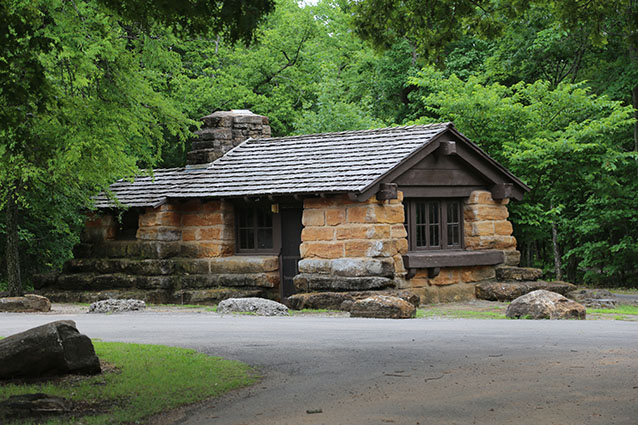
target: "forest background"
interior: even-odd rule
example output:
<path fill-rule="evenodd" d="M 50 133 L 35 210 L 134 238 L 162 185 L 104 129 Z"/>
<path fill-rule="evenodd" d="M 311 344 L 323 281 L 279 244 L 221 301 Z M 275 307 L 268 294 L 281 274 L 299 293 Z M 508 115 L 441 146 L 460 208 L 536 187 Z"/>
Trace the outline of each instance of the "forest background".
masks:
<path fill-rule="evenodd" d="M 638 2 L 631 0 L 502 1 L 498 0 L 320 0 L 316 2 L 253 0 L 243 2 L 199 0 L 172 2 L 89 0 L 6 0 L 0 6 L 0 255 L 8 265 L 0 270 L 0 287 L 19 273 L 28 287 L 31 274 L 58 269 L 72 255 L 91 197 L 119 178 L 130 177 L 148 167 L 176 167 L 184 165 L 190 134 L 197 127 L 199 118 L 216 110 L 247 109 L 270 118 L 274 136 L 453 121 L 458 129 L 533 188 L 522 202 L 512 202 L 510 210 L 523 265 L 543 268 L 548 275 L 573 282 L 609 286 L 638 287 Z"/>

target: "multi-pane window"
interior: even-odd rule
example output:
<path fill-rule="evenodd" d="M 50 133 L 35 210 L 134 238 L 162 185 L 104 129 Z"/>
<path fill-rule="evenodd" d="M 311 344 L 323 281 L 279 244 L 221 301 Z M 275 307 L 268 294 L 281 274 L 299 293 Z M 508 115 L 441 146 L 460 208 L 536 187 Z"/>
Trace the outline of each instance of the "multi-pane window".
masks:
<path fill-rule="evenodd" d="M 434 249 L 462 249 L 462 229 L 461 200 L 431 200 L 413 199 L 406 202 L 406 226 L 411 250 Z"/>
<path fill-rule="evenodd" d="M 255 252 L 262 251 L 272 251 L 274 247 L 273 238 L 273 216 L 270 210 L 263 208 L 255 207 L 251 208 L 243 207 L 236 208 L 237 251 Z"/>

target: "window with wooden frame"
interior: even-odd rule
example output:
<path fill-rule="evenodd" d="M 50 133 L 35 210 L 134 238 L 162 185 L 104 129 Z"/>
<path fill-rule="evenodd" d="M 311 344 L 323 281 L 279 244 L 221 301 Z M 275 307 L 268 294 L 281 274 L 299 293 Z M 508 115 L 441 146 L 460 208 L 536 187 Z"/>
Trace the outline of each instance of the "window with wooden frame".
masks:
<path fill-rule="evenodd" d="M 276 232 L 278 228 L 278 223 L 271 211 L 269 206 L 255 205 L 235 205 L 236 249 L 237 253 L 272 253 L 277 252 L 279 243 L 276 237 Z"/>
<path fill-rule="evenodd" d="M 408 237 L 410 251 L 426 250 L 463 249 L 463 229 L 462 200 L 456 199 L 410 199 L 405 201 L 405 224 Z"/>

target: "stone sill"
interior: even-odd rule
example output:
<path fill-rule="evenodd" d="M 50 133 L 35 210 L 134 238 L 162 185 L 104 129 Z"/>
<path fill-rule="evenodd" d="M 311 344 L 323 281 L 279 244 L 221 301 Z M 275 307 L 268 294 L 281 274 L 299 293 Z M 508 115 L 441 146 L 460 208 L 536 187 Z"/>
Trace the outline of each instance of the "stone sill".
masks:
<path fill-rule="evenodd" d="M 471 266 L 494 265 L 500 264 L 504 262 L 504 255 L 502 251 L 498 250 L 478 250 L 474 251 L 464 250 L 443 250 L 441 251 L 433 251 L 409 252 L 403 256 L 404 266 L 408 271 L 408 279 L 414 277 L 417 269 L 428 269 L 428 277 L 432 278 L 438 275 L 441 267 L 460 267 Z"/>

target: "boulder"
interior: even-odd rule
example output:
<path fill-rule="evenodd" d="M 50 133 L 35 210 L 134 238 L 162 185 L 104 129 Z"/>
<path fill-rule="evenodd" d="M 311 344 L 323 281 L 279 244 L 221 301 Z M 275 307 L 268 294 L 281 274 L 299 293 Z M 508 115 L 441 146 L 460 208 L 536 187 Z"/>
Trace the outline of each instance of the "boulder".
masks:
<path fill-rule="evenodd" d="M 140 311 L 146 309 L 146 304 L 144 301 L 133 299 L 108 299 L 106 300 L 98 301 L 91 304 L 87 313 L 114 313 L 130 311 Z"/>
<path fill-rule="evenodd" d="M 396 297 L 381 295 L 374 295 L 367 298 L 355 301 L 350 308 L 351 317 L 378 318 L 404 319 L 416 317 L 416 309 L 414 305 L 400 298 Z"/>
<path fill-rule="evenodd" d="M 69 320 L 63 320 L 49 323 L 8 337 L 0 341 L 0 379 L 7 379 L 21 377 L 37 377 L 47 375 L 74 373 L 83 374 L 93 374 L 100 373 L 101 369 L 99 360 L 95 353 L 91 340 L 86 336 L 79 333 L 74 322 Z"/>
<path fill-rule="evenodd" d="M 533 281 L 541 278 L 543 273 L 541 269 L 533 268 L 522 267 L 512 266 L 501 266 L 496 268 L 496 279 L 505 281 L 509 280 L 522 281 Z"/>
<path fill-rule="evenodd" d="M 617 301 L 615 297 L 610 291 L 602 289 L 577 289 L 569 292 L 565 294 L 567 298 L 571 299 L 582 304 L 586 307 L 593 308 L 608 308 L 612 309 L 616 307 Z"/>
<path fill-rule="evenodd" d="M 526 282 L 527 286 L 530 290 L 530 292 L 536 290 L 545 290 L 557 293 L 565 296 L 567 293 L 576 289 L 576 285 L 568 282 L 560 281 L 548 281 L 550 282 L 542 281 L 536 281 L 534 282 Z"/>
<path fill-rule="evenodd" d="M 217 313 L 223 314 L 232 313 L 253 313 L 262 316 L 284 316 L 289 315 L 288 307 L 278 302 L 262 298 L 251 297 L 249 298 L 230 298 L 220 302 L 217 308 Z"/>
<path fill-rule="evenodd" d="M 508 282 L 484 282 L 476 284 L 475 288 L 475 294 L 477 299 L 492 301 L 511 301 L 529 292 L 528 288 L 524 283 Z"/>
<path fill-rule="evenodd" d="M 51 309 L 51 302 L 45 297 L 32 294 L 27 294 L 22 297 L 12 297 L 0 298 L 0 312 L 49 312 Z"/>
<path fill-rule="evenodd" d="M 488 281 L 479 283 L 475 287 L 475 294 L 477 299 L 493 301 L 511 301 L 530 292 L 537 290 L 544 290 L 558 293 L 564 295 L 570 291 L 574 290 L 576 286 L 570 283 L 559 281 L 548 282 L 544 281 L 501 282 Z"/>
<path fill-rule="evenodd" d="M 0 401 L 0 423 L 5 423 L 1 420 L 9 420 L 29 418 L 35 418 L 43 416 L 61 415 L 70 411 L 70 404 L 66 399 L 41 393 L 34 394 L 14 395 L 5 400 Z"/>
<path fill-rule="evenodd" d="M 544 290 L 536 290 L 520 297 L 514 300 L 508 307 L 505 315 L 509 318 L 550 319 L 579 319 L 584 320 L 586 316 L 586 311 L 584 306 L 557 293 Z"/>

